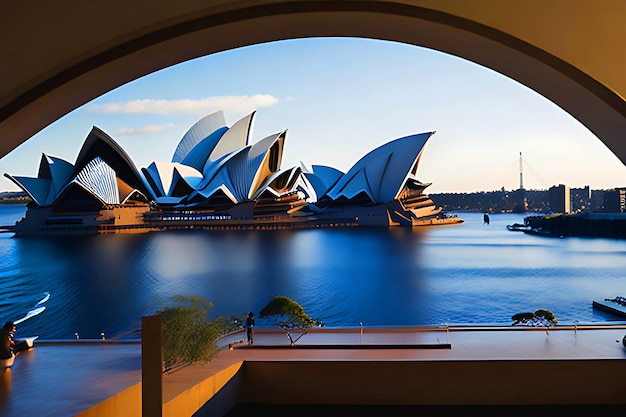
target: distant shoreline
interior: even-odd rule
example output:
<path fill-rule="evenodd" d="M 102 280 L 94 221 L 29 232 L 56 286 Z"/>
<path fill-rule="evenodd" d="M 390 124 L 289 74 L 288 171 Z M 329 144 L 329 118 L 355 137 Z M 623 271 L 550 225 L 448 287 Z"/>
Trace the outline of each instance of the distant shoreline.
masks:
<path fill-rule="evenodd" d="M 19 191 L 11 192 L 5 191 L 7 192 L 0 192 L 0 204 L 22 204 L 24 205 L 28 203 L 32 200 L 29 195 L 25 192 Z"/>

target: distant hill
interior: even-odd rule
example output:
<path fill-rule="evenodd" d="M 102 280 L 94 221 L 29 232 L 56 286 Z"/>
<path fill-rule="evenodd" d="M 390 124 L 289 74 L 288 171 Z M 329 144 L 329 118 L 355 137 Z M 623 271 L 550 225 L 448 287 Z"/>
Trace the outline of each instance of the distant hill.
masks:
<path fill-rule="evenodd" d="M 31 199 L 26 192 L 20 191 L 10 192 L 9 190 L 4 192 L 0 192 L 0 204 L 26 204 L 31 201 Z"/>

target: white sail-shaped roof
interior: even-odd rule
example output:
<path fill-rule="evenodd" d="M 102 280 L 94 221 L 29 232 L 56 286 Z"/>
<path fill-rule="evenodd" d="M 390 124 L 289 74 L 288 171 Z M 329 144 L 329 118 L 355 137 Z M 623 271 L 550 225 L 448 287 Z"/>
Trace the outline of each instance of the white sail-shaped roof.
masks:
<path fill-rule="evenodd" d="M 200 171 L 202 170 L 209 158 L 209 156 L 222 137 L 228 130 L 228 128 L 224 126 L 219 128 L 210 134 L 199 143 L 192 149 L 189 152 L 182 161 L 181 163 L 185 165 L 190 166 Z"/>
<path fill-rule="evenodd" d="M 177 162 L 182 163 L 188 155 L 199 143 L 219 129 L 227 127 L 226 126 L 224 115 L 222 111 L 218 111 L 204 117 L 194 124 L 183 136 L 176 149 L 172 158 L 172 162 Z M 217 142 L 214 142 L 212 147 L 208 150 L 207 155 L 208 155 Z"/>
<path fill-rule="evenodd" d="M 253 145 L 248 153 L 247 170 L 249 175 L 253 174 L 248 186 L 248 191 L 247 198 L 252 199 L 264 182 L 274 174 L 279 171 L 282 160 L 284 142 L 286 135 L 286 131 L 266 137 Z"/>
<path fill-rule="evenodd" d="M 419 157 L 427 141 L 435 132 L 428 132 L 397 139 L 382 146 L 372 151 L 359 160 L 325 195 L 334 201 L 342 197 L 350 199 L 362 192 L 366 193 L 374 203 L 382 203 L 394 200 L 402 189 L 407 179 L 416 172 Z"/>
<path fill-rule="evenodd" d="M 350 170 L 346 175 L 345 185 L 341 188 L 341 194 L 336 198 L 343 197 L 351 199 L 362 193 L 366 193 L 372 202 L 379 202 L 373 194 L 373 188 L 368 180 L 368 177 L 364 168 L 354 171 Z M 353 176 L 349 176 L 350 173 Z"/>
<path fill-rule="evenodd" d="M 201 190 L 197 192 L 206 199 L 208 199 L 219 192 L 223 193 L 234 203 L 239 203 L 244 201 L 243 196 L 239 193 L 234 185 L 227 165 L 224 165 L 222 169 L 216 174 L 211 182 Z M 194 196 L 190 196 L 192 199 Z"/>
<path fill-rule="evenodd" d="M 191 167 L 179 164 L 177 164 L 173 167 L 172 182 L 171 187 L 168 194 L 172 196 L 184 196 L 189 194 L 195 190 L 200 183 L 203 177 L 202 174 L 195 169 Z"/>
<path fill-rule="evenodd" d="M 305 178 L 313 189 L 316 198 L 324 195 L 344 174 L 344 173 L 332 167 L 319 165 L 312 165 L 312 172 L 302 172 Z"/>
<path fill-rule="evenodd" d="M 267 179 L 257 190 L 252 199 L 258 199 L 263 192 L 268 191 L 277 197 L 294 191 L 297 189 L 298 181 L 301 174 L 301 170 L 300 167 L 292 167 L 287 169 L 276 172 Z"/>
<path fill-rule="evenodd" d="M 74 165 L 62 159 L 48 155 L 42 153 L 42 157 L 38 174 L 38 178 L 50 178 L 52 181 L 52 191 L 55 193 L 62 189 L 74 172 Z"/>
<path fill-rule="evenodd" d="M 143 168 L 142 171 L 148 182 L 153 189 L 154 194 L 158 197 L 164 196 L 168 193 L 171 180 L 171 177 L 163 173 L 168 171 L 167 167 L 171 166 L 171 163 L 159 162 L 154 161 L 147 168 Z M 164 176 L 165 180 L 161 177 Z"/>
<path fill-rule="evenodd" d="M 52 181 L 50 179 L 16 176 L 12 176 L 6 173 L 3 175 L 10 180 L 28 194 L 37 205 L 44 206 L 46 202 L 51 186 Z"/>
<path fill-rule="evenodd" d="M 247 116 L 241 119 L 228 129 L 220 139 L 209 156 L 209 161 L 215 161 L 228 154 L 244 147 L 248 144 L 248 140 L 252 133 L 255 111 Z"/>
<path fill-rule="evenodd" d="M 158 197 L 173 196 L 181 195 L 182 192 L 190 193 L 197 188 L 204 176 L 198 171 L 192 167 L 178 163 L 162 162 L 154 162 L 142 170 L 150 185 L 155 188 L 155 193 Z M 181 186 L 181 182 L 185 183 Z"/>
<path fill-rule="evenodd" d="M 123 182 L 143 195 L 146 196 L 150 195 L 150 191 L 145 182 L 144 179 L 137 169 L 129 156 L 113 139 L 100 129 L 94 126 L 84 142 L 74 165 L 74 171 L 72 178 L 76 176 L 87 164 L 97 157 L 101 158 L 104 162 L 114 170 L 118 180 Z"/>
<path fill-rule="evenodd" d="M 6 175 L 4 176 L 8 178 L 25 191 L 33 200 L 38 206 L 46 206 L 51 205 L 61 189 L 67 184 L 74 170 L 74 166 L 70 163 L 62 159 L 43 154 L 40 160 L 37 178 Z"/>
<path fill-rule="evenodd" d="M 282 153 L 286 131 L 269 136 L 252 145 L 247 146 L 229 154 L 204 171 L 205 179 L 199 192 L 205 196 L 209 196 L 221 188 L 229 198 L 233 198 L 236 203 L 252 200 L 262 186 L 275 173 L 279 171 L 282 158 Z M 209 175 L 211 179 L 207 181 Z"/>

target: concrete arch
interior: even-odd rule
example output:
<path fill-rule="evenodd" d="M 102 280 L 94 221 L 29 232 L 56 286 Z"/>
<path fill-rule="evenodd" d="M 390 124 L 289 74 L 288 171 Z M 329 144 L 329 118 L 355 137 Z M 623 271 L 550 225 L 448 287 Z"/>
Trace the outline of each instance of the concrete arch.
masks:
<path fill-rule="evenodd" d="M 470 60 L 508 76 L 537 91 L 571 114 L 589 129 L 626 164 L 626 76 L 626 56 L 622 53 L 626 35 L 626 4 L 621 0 L 594 2 L 583 0 L 528 0 L 523 2 L 495 0 L 442 2 L 437 0 L 348 0 L 344 1 L 304 0 L 215 1 L 193 0 L 154 3 L 148 0 L 93 2 L 63 0 L 55 2 L 6 0 L 0 3 L 0 146 L 0 158 L 44 127 L 86 102 L 125 83 L 160 69 L 197 57 L 242 46 L 278 40 L 317 36 L 377 38 L 432 48 Z"/>

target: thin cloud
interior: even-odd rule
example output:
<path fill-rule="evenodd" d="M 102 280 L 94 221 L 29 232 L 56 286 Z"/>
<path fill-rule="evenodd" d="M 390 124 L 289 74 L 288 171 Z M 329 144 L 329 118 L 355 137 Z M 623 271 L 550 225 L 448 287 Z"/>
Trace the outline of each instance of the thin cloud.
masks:
<path fill-rule="evenodd" d="M 117 136 L 121 136 L 138 135 L 148 134 L 158 132 L 174 126 L 172 123 L 167 123 L 169 124 L 158 126 L 160 125 L 150 125 L 141 127 L 131 128 L 123 128 L 119 129 L 115 132 Z"/>
<path fill-rule="evenodd" d="M 99 113 L 118 114 L 158 114 L 162 115 L 183 114 L 187 114 L 202 115 L 219 110 L 223 110 L 227 112 L 245 112 L 264 107 L 268 107 L 276 104 L 279 100 L 271 95 L 267 94 L 259 94 L 251 96 L 214 96 L 198 100 L 188 99 L 161 100 L 149 99 L 136 100 L 127 102 L 117 102 L 93 105 L 90 108 L 91 111 Z"/>

